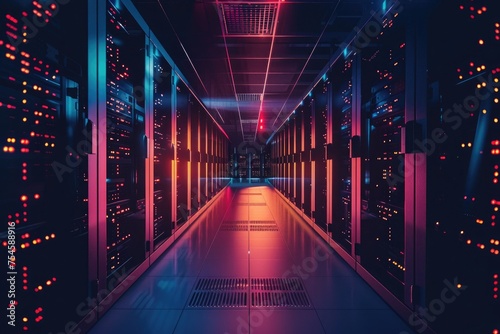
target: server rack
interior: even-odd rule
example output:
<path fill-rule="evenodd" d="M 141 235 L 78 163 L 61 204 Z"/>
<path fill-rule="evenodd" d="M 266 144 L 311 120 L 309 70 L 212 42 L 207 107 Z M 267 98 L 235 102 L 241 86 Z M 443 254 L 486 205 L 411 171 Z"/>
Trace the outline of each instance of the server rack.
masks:
<path fill-rule="evenodd" d="M 2 224 L 0 234 L 2 254 L 8 255 L 8 263 L 4 263 L 9 280 L 1 286 L 7 287 L 3 301 L 6 312 L 4 328 L 26 332 L 39 333 L 54 329 L 64 329 L 58 321 L 60 316 L 72 323 L 80 321 L 90 308 L 85 305 L 79 315 L 75 313 L 76 304 L 95 296 L 95 291 L 89 291 L 89 268 L 84 264 L 91 260 L 88 243 L 92 236 L 89 232 L 89 220 L 92 208 L 90 203 L 94 195 L 89 189 L 89 157 L 92 140 L 88 111 L 86 39 L 85 3 L 72 2 L 64 6 L 36 1 L 3 2 L 0 6 L 0 131 L 2 135 L 0 209 Z M 60 309 L 63 303 L 68 303 L 74 307 Z M 61 251 L 71 255 L 62 258 Z"/>
<path fill-rule="evenodd" d="M 282 176 L 283 178 L 283 193 L 286 198 L 289 198 L 289 184 L 290 180 L 289 175 L 289 144 L 288 129 L 289 125 L 287 124 L 286 123 L 282 132 L 282 151 L 283 155 L 280 157 L 282 158 L 283 172 Z"/>
<path fill-rule="evenodd" d="M 166 240 L 171 236 L 174 230 L 172 203 L 172 177 L 174 158 L 174 144 L 172 136 L 172 93 L 172 70 L 170 65 L 167 61 L 161 54 L 157 47 L 153 44 L 153 52 L 154 62 L 153 66 L 154 80 L 154 90 L 153 94 L 154 104 L 153 124 L 154 138 L 154 164 L 153 168 L 154 180 L 153 220 L 154 222 L 153 247 L 155 250 Z"/>
<path fill-rule="evenodd" d="M 333 169 L 332 174 L 332 224 L 333 229 L 332 233 L 333 239 L 348 252 L 351 253 L 352 243 L 352 181 L 351 155 L 359 155 L 359 152 L 352 152 L 353 148 L 351 147 L 352 129 L 353 75 L 354 57 L 350 56 L 342 61 L 337 62 L 332 69 L 332 74 L 338 73 L 332 78 L 332 142 L 329 146 L 328 159 L 336 158 L 336 168 Z"/>
<path fill-rule="evenodd" d="M 224 138 L 221 138 L 221 163 L 220 167 L 221 173 L 221 187 L 226 187 L 224 186 L 228 185 L 231 180 L 230 173 L 230 166 L 231 148 L 230 144 L 225 141 Z"/>
<path fill-rule="evenodd" d="M 182 226 L 187 220 L 190 214 L 191 190 L 190 186 L 191 182 L 191 176 L 190 169 L 191 165 L 189 162 L 190 157 L 189 144 L 189 122 L 191 110 L 190 94 L 185 83 L 180 80 L 176 84 L 177 94 L 177 107 L 176 111 L 177 135 L 176 139 L 177 141 L 177 171 L 176 180 L 177 188 L 176 192 L 177 198 L 177 207 L 176 228 Z"/>
<path fill-rule="evenodd" d="M 173 62 L 129 0 L 117 1 L 97 0 L 65 2 L 23 1 L 0 3 L 0 48 L 4 56 L 0 59 L 0 128 L 5 140 L 2 152 L 2 205 L 0 209 L 5 228 L 0 229 L 1 247 L 15 256 L 16 293 L 12 304 L 16 310 L 16 328 L 29 333 L 87 330 L 153 261 L 161 255 L 193 220 L 195 213 L 182 226 L 174 224 L 182 215 L 176 204 L 194 205 L 187 184 L 177 192 L 177 176 L 184 171 L 178 164 L 191 164 L 191 182 L 196 185 L 201 174 L 195 174 L 199 139 L 209 125 L 217 147 L 229 146 L 228 138 L 192 92 Z M 221 158 L 222 149 L 211 150 L 213 164 L 227 164 L 228 158 Z M 177 121 L 177 112 L 183 107 L 189 118 Z M 215 177 L 228 177 L 220 169 Z M 70 255 L 61 258 L 60 251 Z M 221 188 L 213 188 L 212 196 Z M 205 163 L 209 160 L 205 149 Z"/>
<path fill-rule="evenodd" d="M 247 154 L 241 153 L 239 154 L 238 155 L 238 167 L 237 165 L 238 173 L 238 177 L 241 178 L 247 178 L 248 176 L 247 171 L 248 173 L 248 165 Z"/>
<path fill-rule="evenodd" d="M 327 157 L 326 153 L 327 145 L 328 121 L 328 116 L 331 105 L 329 98 L 331 87 L 328 77 L 324 76 L 321 82 L 317 85 L 313 91 L 313 95 L 314 101 L 311 120 L 311 163 L 313 188 L 311 191 L 313 197 L 312 204 L 312 218 L 314 218 L 314 223 L 324 231 L 328 233 L 329 231 L 327 216 L 327 210 L 331 205 L 328 204 L 327 188 L 328 184 L 327 175 Z"/>
<path fill-rule="evenodd" d="M 215 140 L 216 134 L 215 124 L 212 122 L 210 122 L 209 127 L 209 137 L 211 141 L 209 149 L 210 154 L 209 157 L 210 179 L 210 198 L 211 198 L 215 195 L 217 171 L 216 170 L 216 144 Z"/>
<path fill-rule="evenodd" d="M 400 299 L 404 299 L 405 243 L 405 228 L 404 224 L 405 214 L 405 181 L 403 177 L 397 186 L 387 181 L 400 170 L 404 170 L 405 157 L 404 142 L 402 138 L 402 130 L 406 122 L 405 107 L 405 68 L 406 56 L 405 33 L 406 26 L 402 20 L 395 20 L 391 23 L 387 23 L 384 34 L 376 38 L 376 42 L 364 49 L 361 64 L 361 140 L 362 144 L 361 161 L 361 221 L 360 228 L 361 234 L 359 242 L 363 248 L 360 261 L 362 265 Z"/>
<path fill-rule="evenodd" d="M 263 148 L 263 152 L 261 155 L 261 169 L 262 167 L 261 177 L 267 179 L 271 178 L 274 174 L 273 170 L 272 169 L 271 157 L 272 155 L 269 148 L 267 146 Z"/>
<path fill-rule="evenodd" d="M 312 218 L 311 215 L 311 196 L 312 190 L 311 167 L 311 144 L 312 140 L 311 136 L 312 114 L 314 112 L 316 101 L 311 92 L 311 98 L 309 102 L 302 111 L 301 121 L 300 146 L 301 176 L 302 183 L 301 184 L 301 207 L 305 215 Z"/>
<path fill-rule="evenodd" d="M 273 141 L 271 142 L 269 150 L 271 151 L 272 171 L 272 176 L 271 181 L 273 185 L 278 191 L 283 192 L 282 178 L 283 180 L 283 169 L 281 160 L 283 156 L 281 153 L 282 147 L 281 141 L 282 131 L 275 136 Z"/>
<path fill-rule="evenodd" d="M 208 169 L 207 165 L 208 161 L 207 149 L 208 145 L 208 140 L 203 141 L 205 142 L 200 143 L 200 181 L 201 197 L 201 201 L 205 204 L 208 200 L 208 183 L 207 179 L 208 175 Z M 205 136 L 202 138 L 207 138 L 207 130 L 208 118 L 206 114 L 202 113 L 200 116 L 200 136 Z"/>
<path fill-rule="evenodd" d="M 410 17 L 401 13 L 401 7 L 392 5 L 388 8 L 374 3 L 375 10 L 387 16 L 378 23 L 382 32 L 359 50 L 347 48 L 334 57 L 333 66 L 327 70 L 312 91 L 312 96 L 305 96 L 302 105 L 307 105 L 310 98 L 319 100 L 313 105 L 314 144 L 311 148 L 313 179 L 325 179 L 326 187 L 322 188 L 317 181 L 312 185 L 314 197 L 311 223 L 316 229 L 393 307 L 406 317 L 415 315 L 415 319 L 421 320 L 422 314 L 411 313 L 420 307 L 421 296 L 426 287 L 422 280 L 422 259 L 426 253 L 419 250 L 425 230 L 422 226 L 422 189 L 417 180 L 423 175 L 414 162 L 421 159 L 421 154 L 412 149 L 411 143 L 415 138 L 418 123 L 422 121 L 422 102 L 421 76 L 414 73 L 423 73 L 421 61 L 422 36 L 415 33 L 421 27 Z M 271 141 L 272 160 L 278 173 L 275 178 L 291 176 L 294 180 L 298 175 L 288 174 L 290 141 L 297 134 L 292 130 L 295 125 L 293 113 Z M 284 194 L 299 212 L 304 208 L 292 200 L 286 182 Z M 409 12 L 422 10 L 421 4 L 404 3 Z M 389 181 L 400 176 L 401 182 L 396 186 Z M 281 160 L 286 166 L 281 172 L 280 165 Z M 321 204 L 321 197 L 326 198 L 326 202 Z"/>
<path fill-rule="evenodd" d="M 213 158 L 212 164 L 213 172 L 213 182 L 212 180 L 214 194 L 215 194 L 218 188 L 219 176 L 218 161 L 219 153 L 219 141 L 218 134 L 216 130 L 216 126 L 217 125 L 213 124 L 213 154 L 212 152 Z"/>
<path fill-rule="evenodd" d="M 293 191 L 291 195 L 292 197 L 292 201 L 298 208 L 302 209 L 302 179 L 301 148 L 302 120 L 304 105 L 301 105 L 295 113 L 292 122 L 292 131 L 290 135 L 291 137 L 290 139 L 292 143 L 292 152 L 291 156 L 292 162 L 292 169 L 293 169 L 291 182 L 292 182 Z"/>
<path fill-rule="evenodd" d="M 145 187 L 146 181 L 145 168 L 146 164 L 145 115 L 145 97 L 140 87 L 144 87 L 145 79 L 145 61 L 146 35 L 142 33 L 132 36 L 126 30 L 139 30 L 139 26 L 127 10 L 121 10 L 109 1 L 107 7 L 106 48 L 106 118 L 107 122 L 106 137 L 106 194 L 106 227 L 107 270 L 106 279 L 108 283 L 119 275 L 129 275 L 146 257 L 144 246 L 146 229 L 145 212 Z M 137 62 L 137 54 L 142 61 Z"/>
<path fill-rule="evenodd" d="M 293 162 L 293 138 L 294 138 L 292 133 L 293 129 L 293 123 L 290 123 L 290 118 L 293 120 L 294 116 L 292 114 L 287 123 L 285 129 L 285 161 L 285 183 L 286 181 L 285 190 L 285 196 L 293 202 L 294 196 L 293 190 L 294 188 L 293 183 L 294 185 L 293 173 L 294 175 Z"/>
<path fill-rule="evenodd" d="M 199 193 L 200 185 L 199 172 L 200 168 L 199 164 L 200 158 L 199 145 L 200 141 L 199 130 L 199 115 L 203 111 L 198 101 L 190 101 L 191 105 L 190 119 L 189 148 L 190 155 L 189 159 L 190 167 L 190 173 L 191 183 L 189 188 L 191 189 L 190 202 L 190 209 L 191 213 L 197 212 L 200 206 L 200 191 Z"/>
<path fill-rule="evenodd" d="M 252 153 L 248 155 L 251 157 L 250 165 L 251 175 L 252 178 L 260 178 L 261 176 L 261 158 L 260 153 Z"/>
<path fill-rule="evenodd" d="M 428 99 L 427 123 L 414 147 L 426 155 L 427 191 L 427 225 L 426 291 L 423 306 L 439 297 L 443 289 L 451 285 L 455 287 L 454 294 L 442 304 L 447 310 L 441 314 L 432 309 L 432 326 L 442 332 L 449 330 L 482 333 L 494 333 L 500 331 L 500 319 L 496 316 L 489 316 L 500 312 L 498 287 L 500 266 L 498 213 L 500 188 L 498 181 L 500 160 L 499 149 L 500 132 L 499 120 L 500 116 L 499 99 L 500 63 L 497 56 L 500 50 L 500 23 L 498 19 L 499 5 L 495 2 L 470 3 L 463 1 L 441 2 L 433 6 L 427 17 L 425 28 L 428 32 L 428 61 L 429 75 L 427 79 Z M 440 19 L 444 14 L 458 24 L 451 26 L 441 24 Z M 454 56 L 445 58 L 440 55 L 444 52 Z M 421 322 L 419 328 L 426 324 Z"/>

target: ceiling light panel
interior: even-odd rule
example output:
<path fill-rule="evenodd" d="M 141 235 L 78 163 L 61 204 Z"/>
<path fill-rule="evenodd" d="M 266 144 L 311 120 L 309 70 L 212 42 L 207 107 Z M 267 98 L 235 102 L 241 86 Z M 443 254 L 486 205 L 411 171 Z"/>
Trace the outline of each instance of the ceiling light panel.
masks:
<path fill-rule="evenodd" d="M 276 17 L 278 5 L 276 3 L 262 4 L 251 3 L 247 4 L 222 3 L 219 6 L 221 17 L 227 35 L 259 35 L 257 36 L 267 35 L 271 36 L 274 30 L 274 26 L 276 23 Z"/>

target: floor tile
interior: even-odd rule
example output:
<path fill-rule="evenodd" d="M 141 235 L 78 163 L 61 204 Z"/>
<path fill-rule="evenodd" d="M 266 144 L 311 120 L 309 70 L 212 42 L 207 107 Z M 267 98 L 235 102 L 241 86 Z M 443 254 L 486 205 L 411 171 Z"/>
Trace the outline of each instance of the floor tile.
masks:
<path fill-rule="evenodd" d="M 316 309 L 382 309 L 389 309 L 388 305 L 359 277 L 336 276 L 332 277 L 321 277 L 309 276 L 303 280 L 307 290 L 313 304 Z M 303 268 L 302 272 L 306 275 L 310 273 Z"/>
<path fill-rule="evenodd" d="M 360 334 L 373 333 L 396 334 L 415 334 L 415 332 L 400 318 L 392 311 L 388 310 L 318 310 L 317 313 L 327 333 L 344 334 Z"/>
<path fill-rule="evenodd" d="M 323 328 L 318 316 L 314 310 L 281 310 L 273 309 L 269 310 L 265 309 L 253 310 L 251 311 L 248 324 L 251 330 L 251 334 L 285 333 L 288 334 L 302 334 L 306 333 L 317 334 L 321 334 L 326 333 Z"/>
<path fill-rule="evenodd" d="M 143 309 L 137 310 L 128 310 L 110 309 L 98 322 L 90 331 L 89 334 L 129 333 L 142 333 L 146 334 L 167 333 L 173 333 L 174 329 L 181 314 L 182 310 L 147 310 Z"/>
<path fill-rule="evenodd" d="M 281 277 L 289 272 L 292 272 L 296 265 L 289 259 L 250 259 L 250 272 L 253 277 Z"/>
<path fill-rule="evenodd" d="M 184 310 L 175 329 L 174 334 L 235 334 L 246 333 L 240 331 L 239 326 L 244 327 L 239 323 L 245 323 L 248 318 L 248 310 Z"/>
<path fill-rule="evenodd" d="M 200 272 L 198 276 L 221 277 L 248 277 L 249 268 L 248 263 L 248 259 L 239 259 L 231 261 L 224 261 L 217 259 L 213 261 L 207 261 Z"/>
<path fill-rule="evenodd" d="M 208 253 L 207 259 L 219 260 L 221 261 L 233 259 L 247 259 L 249 254 L 248 246 L 248 242 L 242 241 L 244 242 L 228 245 L 229 244 L 214 243 L 214 244 Z"/>
<path fill-rule="evenodd" d="M 404 334 L 413 334 L 406 324 L 344 260 L 327 245 L 273 189 L 260 183 L 239 183 L 225 190 L 216 203 L 205 212 L 187 230 L 108 311 L 92 330 L 91 334 L 111 333 L 216 334 L 324 334 L 359 334 L 363 333 Z M 207 309 L 188 307 L 188 301 L 197 282 L 204 278 L 300 278 L 312 306 L 303 309 L 257 308 L 251 307 Z M 279 230 L 273 231 L 226 230 L 227 224 L 248 225 L 250 221 L 274 221 Z M 249 203 L 266 203 L 266 205 L 241 205 Z"/>
<path fill-rule="evenodd" d="M 183 309 L 196 281 L 196 277 L 141 277 L 117 302 L 114 306 L 115 309 Z"/>
<path fill-rule="evenodd" d="M 250 255 L 250 259 L 254 260 L 255 259 L 281 259 L 291 261 L 291 256 L 289 250 L 285 247 L 279 247 L 279 243 L 275 246 L 262 246 L 258 245 L 256 241 L 249 243 L 251 244 Z"/>
<path fill-rule="evenodd" d="M 190 257 L 178 258 L 172 257 L 168 256 L 170 257 L 161 258 L 156 261 L 144 274 L 146 276 L 174 276 L 178 277 L 191 276 L 197 276 L 203 266 L 204 260 L 203 258 L 188 258 Z"/>

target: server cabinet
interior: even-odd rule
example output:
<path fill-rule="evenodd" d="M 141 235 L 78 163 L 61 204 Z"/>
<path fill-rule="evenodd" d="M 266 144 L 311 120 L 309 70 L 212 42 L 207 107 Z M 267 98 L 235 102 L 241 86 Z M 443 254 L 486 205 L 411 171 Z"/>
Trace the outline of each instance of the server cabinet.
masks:
<path fill-rule="evenodd" d="M 155 250 L 166 240 L 172 235 L 174 229 L 172 203 L 172 178 L 174 158 L 174 144 L 172 134 L 172 80 L 172 73 L 170 65 L 153 43 L 153 77 L 154 81 L 153 94 L 154 105 L 153 116 L 154 163 L 153 170 L 154 177 L 153 196 L 153 247 Z"/>
<path fill-rule="evenodd" d="M 225 166 L 227 163 L 226 155 L 227 155 L 226 145 L 224 145 L 224 139 L 222 133 L 219 132 L 219 143 L 218 164 L 218 174 L 217 187 L 218 191 L 224 187 L 225 185 L 226 179 Z"/>
<path fill-rule="evenodd" d="M 191 192 L 191 198 L 190 209 L 191 213 L 195 213 L 199 209 L 200 205 L 200 194 L 199 190 L 200 186 L 199 177 L 200 162 L 199 143 L 200 140 L 199 135 L 199 116 L 203 111 L 199 101 L 195 100 L 191 102 L 190 123 L 189 132 L 190 168 L 191 172 L 190 174 L 191 182 L 190 186 Z"/>
<path fill-rule="evenodd" d="M 246 178 L 249 176 L 247 175 L 248 167 L 247 154 L 245 153 L 239 153 L 238 156 L 238 177 L 241 178 Z"/>
<path fill-rule="evenodd" d="M 274 158 L 276 174 L 273 174 L 275 182 L 278 186 L 278 190 L 282 193 L 283 193 L 284 186 L 283 181 L 284 177 L 283 156 L 283 142 L 282 138 L 283 136 L 283 130 L 276 135 L 276 139 L 274 152 L 275 152 Z"/>
<path fill-rule="evenodd" d="M 261 160 L 260 153 L 252 153 L 248 155 L 251 157 L 250 166 L 251 174 L 251 178 L 260 178 L 261 176 Z"/>
<path fill-rule="evenodd" d="M 211 199 L 214 194 L 214 174 L 215 176 L 214 169 L 214 128 L 212 121 L 209 117 L 207 120 L 207 172 L 208 170 L 207 178 L 208 186 L 207 190 L 208 198 Z"/>
<path fill-rule="evenodd" d="M 266 151 L 267 149 L 269 153 L 269 157 L 270 169 L 271 173 L 269 176 L 269 180 L 274 187 L 279 191 L 281 191 L 281 187 L 279 181 L 281 176 L 280 173 L 280 169 L 278 147 L 280 132 L 273 137 L 271 142 L 266 146 Z"/>
<path fill-rule="evenodd" d="M 107 1 L 106 5 L 106 122 L 105 138 L 106 148 L 106 254 L 106 280 L 108 284 L 113 281 L 122 280 L 127 276 L 145 260 L 146 223 L 145 218 L 145 185 L 146 147 L 147 143 L 145 135 L 145 92 L 146 37 L 142 29 L 126 7 L 121 2 Z M 131 35 L 129 31 L 137 31 Z"/>
<path fill-rule="evenodd" d="M 229 184 L 230 180 L 230 163 L 231 165 L 230 158 L 230 145 L 225 137 L 226 136 L 221 135 L 222 140 L 221 141 L 221 163 L 220 167 L 221 175 L 221 189 L 222 189 Z"/>
<path fill-rule="evenodd" d="M 231 178 L 235 178 L 236 176 L 235 166 L 237 166 L 235 154 L 234 152 L 235 150 L 234 148 L 230 146 L 228 150 L 229 157 L 228 176 Z"/>
<path fill-rule="evenodd" d="M 273 185 L 277 190 L 281 192 L 281 183 L 280 181 L 282 177 L 281 170 L 280 157 L 279 152 L 280 148 L 279 145 L 281 133 L 277 133 L 274 137 L 271 142 L 271 162 L 272 174 L 270 179 Z"/>
<path fill-rule="evenodd" d="M 217 191 L 221 190 L 226 184 L 227 178 L 226 169 L 227 171 L 227 147 L 224 142 L 225 140 L 224 136 L 222 132 L 218 131 L 219 138 L 218 147 L 219 145 L 218 152 L 218 170 L 217 187 Z"/>
<path fill-rule="evenodd" d="M 283 187 L 282 183 L 283 175 L 281 159 L 282 159 L 281 150 L 282 150 L 281 146 L 281 142 L 282 132 L 275 135 L 275 139 L 272 143 L 273 147 L 272 152 L 273 170 L 272 181 L 274 186 L 281 192 L 283 191 Z"/>
<path fill-rule="evenodd" d="M 365 268 L 395 295 L 400 299 L 404 300 L 405 275 L 405 214 L 404 210 L 405 198 L 405 181 L 403 176 L 397 185 L 391 183 L 390 179 L 404 169 L 405 159 L 402 137 L 405 123 L 405 25 L 400 18 L 386 22 L 383 35 L 376 36 L 374 44 L 363 49 L 363 61 L 361 65 L 362 105 L 361 123 L 362 129 L 361 218 L 360 263 Z"/>
<path fill-rule="evenodd" d="M 313 125 L 313 137 L 318 138 L 326 132 L 327 182 L 327 219 L 332 221 L 331 242 L 343 257 L 420 333 L 430 328 L 438 332 L 497 333 L 499 326 L 498 280 L 499 276 L 498 187 L 500 145 L 498 136 L 500 69 L 497 59 L 500 49 L 500 25 L 496 16 L 500 8 L 492 2 L 484 6 L 466 4 L 460 1 L 442 1 L 434 4 L 404 2 L 405 11 L 402 15 L 401 7 L 381 9 L 388 15 L 380 21 L 381 31 L 363 48 L 354 52 L 348 47 L 330 70 L 331 93 L 327 94 L 332 110 L 327 112 L 326 130 Z M 274 138 L 271 147 L 275 168 L 283 164 L 277 175 L 288 175 L 290 168 L 290 133 L 294 123 L 293 116 Z M 456 23 L 448 26 L 441 20 L 445 15 Z"/>
<path fill-rule="evenodd" d="M 231 153 L 230 155 L 231 150 L 230 149 L 231 147 L 227 139 L 223 135 L 221 146 L 222 146 L 222 150 L 221 155 L 222 153 L 221 162 L 222 160 L 221 170 L 222 184 L 222 188 L 223 188 L 229 184 L 230 180 L 230 159 Z"/>
<path fill-rule="evenodd" d="M 288 135 L 289 125 L 289 121 L 287 121 L 282 132 L 282 147 L 283 153 L 282 157 L 283 169 L 283 193 L 288 199 L 289 195 L 289 188 L 290 190 L 289 183 L 290 180 L 289 175 L 289 165 L 288 161 L 289 157 L 289 139 Z"/>
<path fill-rule="evenodd" d="M 428 103 L 427 125 L 414 148 L 425 154 L 428 163 L 418 165 L 427 172 L 427 245 L 425 295 L 420 304 L 427 305 L 438 299 L 442 301 L 443 312 L 435 308 L 431 309 L 430 318 L 417 324 L 418 329 L 428 325 L 440 332 L 497 333 L 500 329 L 500 305 L 498 289 L 500 270 L 500 231 L 498 221 L 498 214 L 500 187 L 498 180 L 500 160 L 499 90 L 500 72 L 500 22 L 498 18 L 500 7 L 497 2 L 489 1 L 478 3 L 459 1 L 441 1 L 429 8 L 429 13 L 425 20 L 428 33 L 428 62 L 429 76 L 426 88 L 429 96 Z M 445 300 L 441 300 L 442 291 L 447 288 L 451 291 Z M 451 25 L 442 23 L 442 16 L 448 17 L 455 24 Z"/>
<path fill-rule="evenodd" d="M 281 160 L 281 167 L 282 171 L 280 175 L 281 175 L 282 193 L 285 197 L 287 197 L 288 187 L 288 164 L 287 166 L 288 158 L 288 153 L 287 148 L 288 148 L 287 144 L 288 144 L 285 127 L 285 129 L 281 129 L 281 143 L 280 145 L 281 155 L 279 156 Z"/>
<path fill-rule="evenodd" d="M 288 139 L 286 135 L 286 124 L 285 126 L 281 131 L 281 143 L 280 145 L 281 155 L 279 156 L 281 160 L 281 165 L 282 173 L 280 174 L 282 179 L 281 181 L 282 187 L 281 186 L 282 192 L 282 193 L 286 198 L 288 195 L 288 160 Z"/>
<path fill-rule="evenodd" d="M 208 140 L 203 140 L 200 144 L 200 198 L 202 207 L 208 200 L 208 184 L 207 180 L 208 174 L 208 167 L 207 163 L 208 159 L 207 154 Z M 208 115 L 205 113 L 201 113 L 199 119 L 200 137 L 207 139 L 207 123 Z"/>
<path fill-rule="evenodd" d="M 322 81 L 317 85 L 313 91 L 314 95 L 314 101 L 311 120 L 311 164 L 313 188 L 311 192 L 313 196 L 312 203 L 313 203 L 312 214 L 315 224 L 319 226 L 323 231 L 328 232 L 327 208 L 332 206 L 327 201 L 327 187 L 328 183 L 327 174 L 327 158 L 326 154 L 328 127 L 328 116 L 331 105 L 330 101 L 331 97 L 331 88 L 329 79 L 325 76 Z"/>
<path fill-rule="evenodd" d="M 213 172 L 213 179 L 212 186 L 214 196 L 217 193 L 218 185 L 219 172 L 218 167 L 219 163 L 218 159 L 219 141 L 220 137 L 219 136 L 219 130 L 215 122 L 212 123 L 213 131 L 213 154 L 212 152 L 213 158 L 212 166 Z"/>
<path fill-rule="evenodd" d="M 89 252 L 89 243 L 95 242 L 89 232 L 89 214 L 95 198 L 89 181 L 89 155 L 92 145 L 91 124 L 88 120 L 87 68 L 88 64 L 86 23 L 87 2 L 72 2 L 64 6 L 36 1 L 1 1 L 0 6 L 0 131 L 2 135 L 0 209 L 2 224 L 0 235 L 3 252 L 8 261 L 4 263 L 4 314 L 4 329 L 27 333 L 58 332 L 64 330 L 66 324 L 73 326 L 89 313 L 92 307 L 84 302 L 95 298 L 95 292 L 88 289 L 93 276 L 89 271 L 89 262 L 95 264 L 95 259 Z M 77 313 L 77 307 L 82 303 L 83 307 Z M 71 255 L 62 257 L 61 252 Z"/>
<path fill-rule="evenodd" d="M 185 134 L 190 128 L 183 117 L 178 134 L 176 103 L 179 96 L 179 108 L 185 108 L 189 98 L 187 86 L 179 84 L 179 92 L 172 88 L 172 61 L 129 1 L 90 0 L 86 1 L 32 1 L 2 2 L 0 6 L 0 50 L 0 128 L 5 140 L 2 151 L 2 183 L 0 213 L 5 221 L 4 228 L 0 229 L 1 246 L 9 253 L 11 286 L 16 288 L 15 295 L 6 307 L 15 308 L 16 328 L 24 332 L 41 333 L 86 330 L 102 315 L 133 280 L 148 267 L 151 252 L 158 256 L 172 235 L 176 215 L 182 218 L 183 212 L 177 212 L 175 203 L 189 203 L 188 186 L 177 191 L 173 173 L 186 170 L 177 166 L 176 156 L 182 164 L 193 158 L 186 151 L 196 147 L 186 146 Z M 219 133 L 218 142 L 228 142 Z"/>
<path fill-rule="evenodd" d="M 300 205 L 305 215 L 311 218 L 311 194 L 312 190 L 311 179 L 311 117 L 316 101 L 316 92 L 310 92 L 311 97 L 309 101 L 306 101 L 305 106 L 302 110 L 301 121 L 300 150 L 301 172 L 301 203 Z"/>
<path fill-rule="evenodd" d="M 275 175 L 272 170 L 272 160 L 271 147 L 267 146 L 263 148 L 265 149 L 261 155 L 261 169 L 262 167 L 261 177 L 266 179 L 270 178 L 274 175 Z"/>
<path fill-rule="evenodd" d="M 288 181 L 289 183 L 288 174 L 289 176 L 288 167 L 289 169 L 288 162 L 288 146 L 289 148 L 288 141 L 288 124 L 285 124 L 282 129 L 281 132 L 281 145 L 280 145 L 282 153 L 281 157 L 282 167 L 282 174 L 281 174 L 283 179 L 282 182 L 282 192 L 285 197 L 288 197 L 288 188 L 289 190 Z"/>
<path fill-rule="evenodd" d="M 285 138 L 285 182 L 286 182 L 285 189 L 285 196 L 293 202 L 294 196 L 294 192 L 293 194 L 294 188 L 294 183 L 293 175 L 294 177 L 293 160 L 293 120 L 293 116 L 289 118 L 289 119 L 286 125 L 284 134 Z M 292 122 L 291 123 L 290 118 L 292 118 Z"/>
<path fill-rule="evenodd" d="M 332 176 L 331 180 L 332 184 L 332 238 L 347 251 L 350 255 L 352 246 L 352 192 L 351 188 L 352 172 L 352 162 L 351 157 L 359 155 L 355 148 L 351 147 L 352 136 L 352 102 L 354 57 L 351 56 L 347 58 L 337 62 L 332 69 L 332 120 L 331 124 L 332 138 L 332 142 L 329 146 L 328 158 L 334 161 L 335 165 L 331 172 Z"/>
<path fill-rule="evenodd" d="M 190 157 L 189 146 L 189 121 L 191 108 L 190 97 L 190 93 L 186 85 L 182 80 L 178 80 L 176 86 L 176 129 L 177 133 L 176 172 L 176 188 L 177 204 L 176 229 L 180 228 L 187 220 L 190 215 L 190 189 L 189 187 L 191 179 L 190 168 L 191 166 L 189 162 Z"/>
<path fill-rule="evenodd" d="M 301 154 L 302 120 L 304 105 L 295 112 L 295 116 L 293 119 L 293 127 L 290 140 L 292 141 L 293 148 L 292 155 L 292 159 L 293 177 L 292 181 L 293 187 L 293 192 L 292 201 L 298 208 L 302 210 L 302 171 Z"/>
<path fill-rule="evenodd" d="M 219 186 L 219 165 L 220 161 L 219 161 L 220 139 L 220 133 L 216 130 L 218 130 L 216 125 L 214 122 L 214 153 L 213 151 L 214 157 L 213 166 L 214 174 L 214 193 L 218 192 Z"/>

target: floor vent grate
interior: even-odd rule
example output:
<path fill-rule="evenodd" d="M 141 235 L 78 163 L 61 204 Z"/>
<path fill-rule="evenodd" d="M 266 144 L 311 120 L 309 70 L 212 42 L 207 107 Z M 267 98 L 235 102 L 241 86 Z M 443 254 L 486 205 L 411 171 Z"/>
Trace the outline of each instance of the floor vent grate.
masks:
<path fill-rule="evenodd" d="M 247 306 L 247 292 L 231 291 L 195 291 L 192 295 L 189 301 L 188 307 L 216 308 L 244 307 Z"/>
<path fill-rule="evenodd" d="M 263 231 L 261 232 L 270 231 L 278 231 L 278 227 L 275 221 L 271 220 L 254 220 L 256 221 L 251 221 L 249 222 L 250 226 L 250 231 L 259 231 L 257 232 Z"/>
<path fill-rule="evenodd" d="M 278 231 L 278 227 L 275 225 L 250 225 L 250 231 L 258 232 L 277 231 Z"/>
<path fill-rule="evenodd" d="M 236 202 L 235 205 L 240 206 L 267 206 L 267 203 L 265 202 Z"/>
<path fill-rule="evenodd" d="M 251 306 L 254 307 L 292 308 L 294 307 L 307 308 L 311 307 L 309 299 L 305 291 L 268 291 L 266 292 L 252 292 L 251 297 Z"/>
<path fill-rule="evenodd" d="M 234 221 L 223 221 L 223 222 L 220 229 L 222 231 L 248 231 L 248 221 L 243 221 L 238 220 Z"/>
<path fill-rule="evenodd" d="M 223 224 L 221 227 L 220 231 L 248 231 L 248 225 L 236 225 L 232 224 L 226 225 Z"/>
<path fill-rule="evenodd" d="M 278 227 L 275 221 L 270 220 L 268 221 L 261 220 L 263 221 L 249 221 L 251 222 L 243 221 L 224 221 L 221 226 L 220 231 L 248 231 L 248 230 L 257 232 L 278 231 Z"/>
<path fill-rule="evenodd" d="M 248 223 L 255 225 L 276 225 L 276 222 L 273 220 L 252 220 Z"/>
<path fill-rule="evenodd" d="M 272 290 L 293 291 L 305 291 L 302 281 L 298 278 L 251 278 L 251 290 Z"/>
<path fill-rule="evenodd" d="M 235 308 L 248 307 L 248 303 L 252 307 L 281 308 L 312 308 L 311 304 L 303 283 L 299 278 L 296 277 L 292 278 L 251 278 L 250 280 L 246 278 L 201 278 L 197 281 L 188 301 L 188 307 L 193 308 Z"/>
<path fill-rule="evenodd" d="M 231 290 L 246 290 L 248 287 L 248 278 L 201 278 L 195 286 L 195 290 L 218 290 L 222 291 Z"/>

